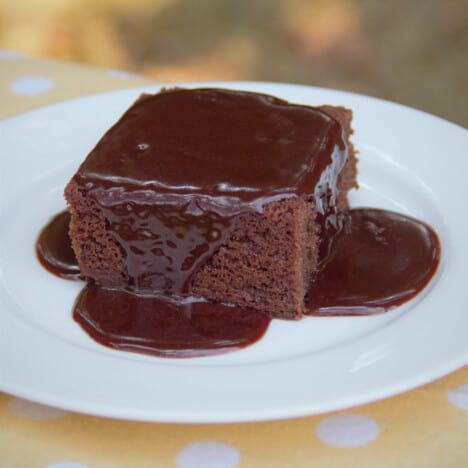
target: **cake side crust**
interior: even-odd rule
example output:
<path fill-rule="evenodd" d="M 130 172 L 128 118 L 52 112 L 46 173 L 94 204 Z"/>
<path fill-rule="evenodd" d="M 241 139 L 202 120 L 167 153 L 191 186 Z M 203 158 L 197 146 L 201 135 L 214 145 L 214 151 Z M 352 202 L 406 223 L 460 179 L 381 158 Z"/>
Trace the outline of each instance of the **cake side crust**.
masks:
<path fill-rule="evenodd" d="M 124 253 L 121 248 L 110 236 L 107 229 L 107 222 L 101 210 L 87 195 L 85 191 L 72 179 L 65 188 L 65 195 L 68 205 L 68 210 L 71 215 L 69 233 L 74 251 L 79 265 L 81 274 L 84 278 L 106 286 L 122 286 L 126 282 Z"/>

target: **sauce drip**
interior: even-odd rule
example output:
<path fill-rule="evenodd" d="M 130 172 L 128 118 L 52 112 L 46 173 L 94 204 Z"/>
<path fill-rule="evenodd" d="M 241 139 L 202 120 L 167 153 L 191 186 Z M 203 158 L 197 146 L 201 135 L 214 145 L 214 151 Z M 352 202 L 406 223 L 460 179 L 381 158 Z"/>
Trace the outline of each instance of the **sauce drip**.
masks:
<path fill-rule="evenodd" d="M 70 220 L 70 215 L 67 211 L 63 211 L 51 219 L 49 223 L 44 227 L 40 234 L 36 244 L 36 254 L 38 259 L 43 266 L 52 273 L 60 277 L 70 279 L 78 279 L 80 276 L 80 270 L 73 250 L 71 244 L 71 240 L 68 234 L 68 228 Z"/>
<path fill-rule="evenodd" d="M 436 271 L 440 257 L 440 245 L 437 235 L 429 226 L 415 219 L 389 211 L 373 209 L 352 209 L 345 216 L 342 229 L 334 239 L 328 256 L 321 261 L 321 268 L 309 290 L 306 303 L 308 315 L 368 315 L 380 313 L 411 299 L 425 287 Z M 218 354 L 248 346 L 263 337 L 270 321 L 268 317 L 255 311 L 205 302 L 173 303 L 154 296 L 146 296 L 127 291 L 102 288 L 94 284 L 88 284 L 79 295 L 74 308 L 73 317 L 89 335 L 101 344 L 117 349 L 167 357 L 191 357 Z M 78 278 L 78 274 L 65 276 L 57 265 L 63 265 L 60 252 L 69 252 L 70 242 L 68 235 L 67 215 L 61 212 L 45 227 L 38 238 L 36 250 L 48 254 L 39 257 L 44 267 L 58 276 Z M 69 258 L 66 263 L 73 271 L 79 270 L 75 260 Z M 59 259 L 53 256 L 59 252 Z"/>

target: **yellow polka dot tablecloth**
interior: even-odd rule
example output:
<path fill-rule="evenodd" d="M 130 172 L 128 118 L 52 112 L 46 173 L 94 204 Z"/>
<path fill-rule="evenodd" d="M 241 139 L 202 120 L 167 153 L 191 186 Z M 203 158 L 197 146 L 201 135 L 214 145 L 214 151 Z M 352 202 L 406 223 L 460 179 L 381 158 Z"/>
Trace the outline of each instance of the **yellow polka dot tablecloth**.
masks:
<path fill-rule="evenodd" d="M 387 468 L 393 467 L 460 468 L 468 467 L 468 366 L 414 390 L 379 401 L 341 411 L 278 421 L 222 424 L 180 424 L 132 421 L 106 418 L 72 412 L 23 399 L 15 395 L 0 393 L 0 468 L 111 468 L 127 467 L 234 468 L 282 467 Z M 117 70 L 100 69 L 81 65 L 30 57 L 4 50 L 0 54 L 0 119 L 6 119 L 51 104 L 78 97 L 102 92 L 156 84 L 147 79 Z M 4 157 L 1 141 L 0 134 L 0 157 Z M 2 370 L 0 366 L 0 389 L 2 385 Z"/>

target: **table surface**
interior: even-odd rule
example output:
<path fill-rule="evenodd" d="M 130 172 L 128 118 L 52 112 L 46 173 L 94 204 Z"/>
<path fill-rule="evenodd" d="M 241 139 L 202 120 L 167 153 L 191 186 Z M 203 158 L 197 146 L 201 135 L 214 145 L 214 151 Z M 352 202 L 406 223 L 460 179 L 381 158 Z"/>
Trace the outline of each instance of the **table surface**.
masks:
<path fill-rule="evenodd" d="M 450 375 L 410 392 L 381 401 L 343 411 L 298 419 L 268 422 L 216 425 L 183 425 L 133 422 L 107 419 L 67 412 L 20 399 L 14 396 L 0 393 L 0 464 L 1 468 L 20 467 L 74 468 L 123 467 L 166 467 L 175 466 L 183 468 L 280 467 L 391 467 L 415 467 L 460 468 L 468 466 L 468 366 Z M 46 105 L 75 97 L 107 91 L 156 84 L 148 79 L 116 70 L 101 69 L 71 63 L 52 61 L 0 50 L 0 120 Z"/>

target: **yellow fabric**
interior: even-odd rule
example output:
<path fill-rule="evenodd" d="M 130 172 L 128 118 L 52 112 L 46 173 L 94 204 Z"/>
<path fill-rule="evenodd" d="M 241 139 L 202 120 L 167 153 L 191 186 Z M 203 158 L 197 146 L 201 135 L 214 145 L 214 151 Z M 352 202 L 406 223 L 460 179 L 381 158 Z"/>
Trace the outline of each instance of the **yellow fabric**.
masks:
<path fill-rule="evenodd" d="M 468 366 L 448 376 L 410 392 L 382 401 L 335 413 L 276 422 L 221 425 L 182 425 L 132 422 L 106 419 L 60 411 L 27 402 L 13 396 L 0 393 L 0 468 L 22 467 L 74 468 L 165 467 L 177 466 L 182 468 L 281 467 L 388 468 L 392 467 L 459 468 L 468 467 Z M 3 51 L 0 55 L 0 118 L 5 118 L 52 103 L 77 96 L 154 83 L 142 78 L 74 64 L 17 56 Z M 43 92 L 20 83 L 27 76 L 47 78 L 42 82 Z"/>

